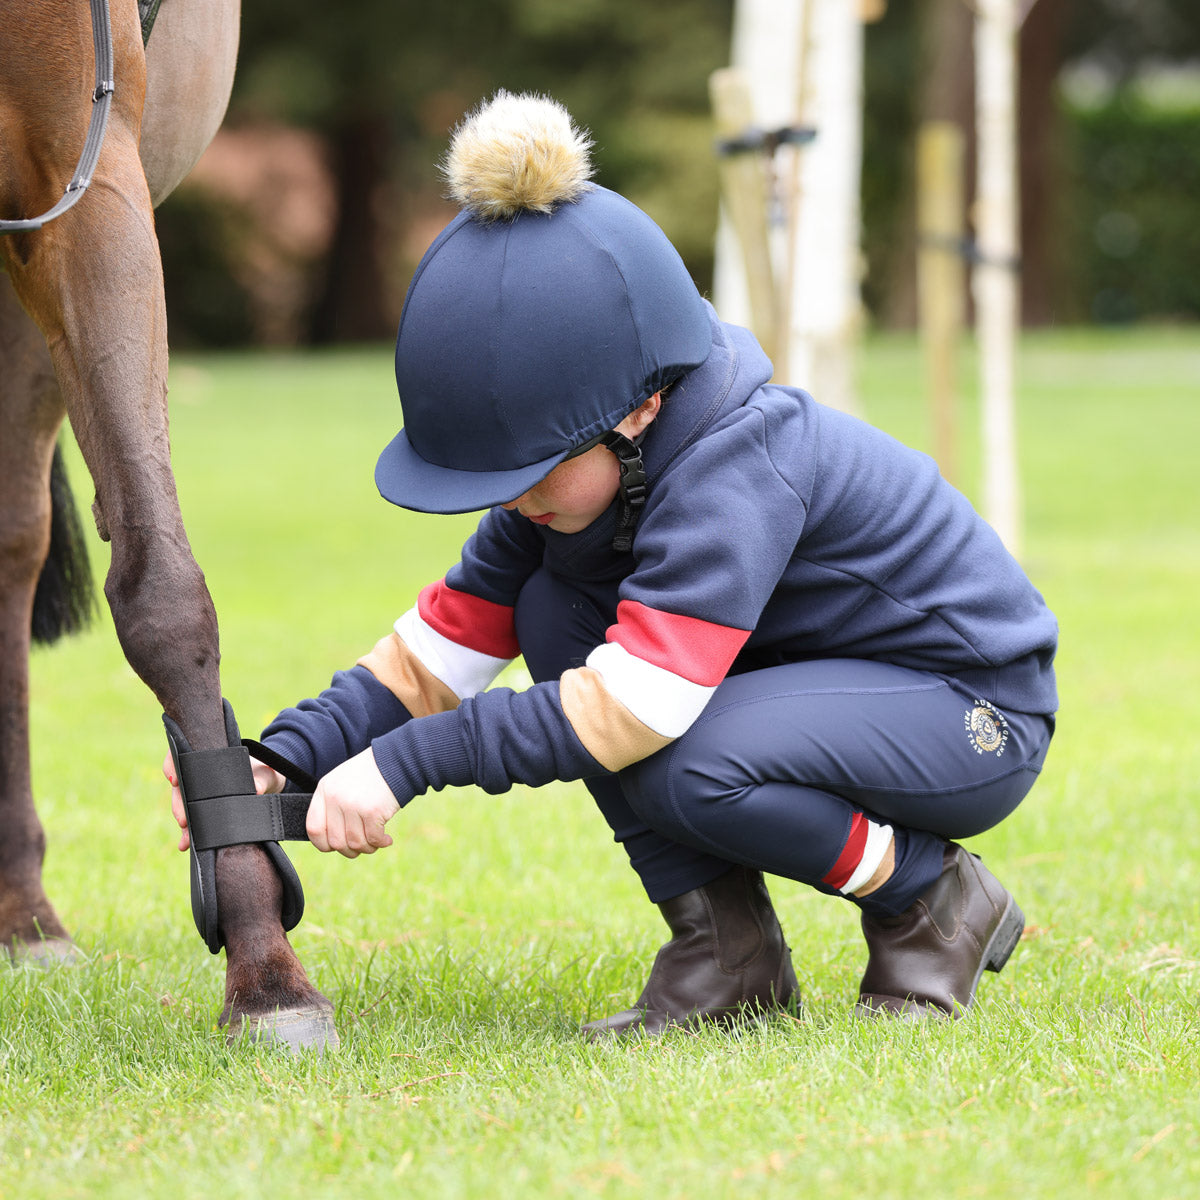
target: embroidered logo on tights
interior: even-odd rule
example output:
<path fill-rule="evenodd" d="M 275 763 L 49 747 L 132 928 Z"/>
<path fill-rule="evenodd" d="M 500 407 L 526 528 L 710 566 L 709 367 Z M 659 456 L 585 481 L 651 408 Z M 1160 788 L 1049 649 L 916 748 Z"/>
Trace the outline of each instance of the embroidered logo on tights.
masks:
<path fill-rule="evenodd" d="M 1005 717 L 989 704 L 981 700 L 977 700 L 974 707 L 967 710 L 964 716 L 964 725 L 969 739 L 978 754 L 993 753 L 998 757 L 1003 754 L 1009 735 L 1008 723 Z"/>

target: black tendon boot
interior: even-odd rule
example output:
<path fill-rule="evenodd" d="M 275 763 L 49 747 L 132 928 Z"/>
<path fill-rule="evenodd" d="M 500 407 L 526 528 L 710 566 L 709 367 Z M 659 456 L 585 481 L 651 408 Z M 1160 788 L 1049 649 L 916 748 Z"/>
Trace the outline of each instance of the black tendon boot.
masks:
<path fill-rule="evenodd" d="M 944 851 L 942 875 L 908 910 L 893 918 L 862 914 L 862 927 L 869 950 L 869 961 L 861 983 L 857 1009 L 860 1015 L 889 1015 L 913 1018 L 960 1016 L 971 1004 L 983 970 L 1001 971 L 1021 937 L 1026 920 L 1013 898 L 977 857 L 951 842 Z"/>
<path fill-rule="evenodd" d="M 648 980 L 635 1006 L 608 1018 L 582 1025 L 582 1033 L 590 1040 L 633 1035 L 660 1036 L 670 1025 L 689 1026 L 704 1023 L 728 1024 L 760 1017 L 770 1010 L 786 1006 L 799 992 L 789 952 L 760 871 L 738 866 L 710 883 L 658 905 L 673 937 L 658 952 Z"/>

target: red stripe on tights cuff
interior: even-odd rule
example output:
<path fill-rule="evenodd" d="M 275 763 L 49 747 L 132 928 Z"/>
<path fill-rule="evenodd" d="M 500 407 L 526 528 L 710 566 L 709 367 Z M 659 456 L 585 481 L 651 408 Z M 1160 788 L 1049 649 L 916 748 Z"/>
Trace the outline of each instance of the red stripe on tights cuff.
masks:
<path fill-rule="evenodd" d="M 852 818 L 851 828 L 844 849 L 831 869 L 821 881 L 834 889 L 841 889 L 852 876 L 860 862 L 866 845 L 868 833 L 868 822 L 861 813 L 855 813 Z"/>

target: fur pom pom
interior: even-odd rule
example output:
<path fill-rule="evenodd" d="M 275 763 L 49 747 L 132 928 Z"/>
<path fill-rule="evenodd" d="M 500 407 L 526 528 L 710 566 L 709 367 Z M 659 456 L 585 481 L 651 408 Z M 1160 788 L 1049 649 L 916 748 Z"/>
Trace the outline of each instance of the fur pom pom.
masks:
<path fill-rule="evenodd" d="M 467 116 L 456 130 L 443 166 L 451 199 L 485 222 L 512 218 L 524 210 L 550 214 L 559 204 L 577 201 L 591 186 L 590 135 L 575 127 L 567 110 L 551 98 L 530 94 L 515 95 L 501 90 L 489 101 Z"/>

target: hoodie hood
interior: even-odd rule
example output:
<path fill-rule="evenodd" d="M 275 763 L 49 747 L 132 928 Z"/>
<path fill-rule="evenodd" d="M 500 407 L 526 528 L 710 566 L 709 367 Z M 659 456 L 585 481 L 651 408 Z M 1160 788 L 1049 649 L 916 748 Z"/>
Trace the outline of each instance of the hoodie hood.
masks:
<path fill-rule="evenodd" d="M 648 509 L 654 505 L 654 484 L 688 448 L 727 416 L 743 406 L 773 375 L 773 365 L 749 330 L 721 322 L 712 306 L 704 301 L 711 329 L 711 350 L 704 363 L 677 381 L 665 398 L 659 415 L 650 427 L 641 446 L 647 477 Z M 618 504 L 614 505 L 580 533 L 566 534 L 545 527 L 539 531 L 546 543 L 549 559 L 575 575 L 598 579 L 626 575 L 633 566 L 629 555 L 612 552 L 611 543 L 617 522 Z"/>

